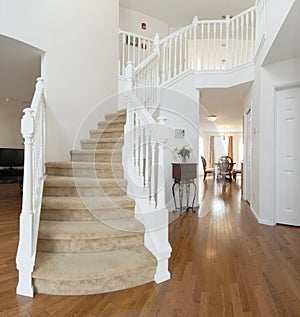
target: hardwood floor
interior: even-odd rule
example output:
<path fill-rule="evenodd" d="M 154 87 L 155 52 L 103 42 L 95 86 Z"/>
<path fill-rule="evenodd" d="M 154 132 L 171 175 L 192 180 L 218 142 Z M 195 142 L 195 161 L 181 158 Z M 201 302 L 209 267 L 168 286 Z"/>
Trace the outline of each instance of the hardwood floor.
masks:
<path fill-rule="evenodd" d="M 152 283 L 132 289 L 107 294 L 75 297 L 37 295 L 32 299 L 14 295 L 17 282 L 17 272 L 15 268 L 15 259 L 18 237 L 18 225 L 21 199 L 17 185 L 0 185 L 0 316 L 82 316 L 86 317 L 105 316 L 146 316 L 248 316 L 300 316 L 300 229 L 286 226 L 270 227 L 259 225 L 250 211 L 248 204 L 240 199 L 240 189 L 238 184 L 221 183 L 214 186 L 209 178 L 202 189 L 202 203 L 199 211 L 200 217 L 190 212 L 174 220 L 170 225 L 170 240 L 173 250 L 170 264 L 171 280 L 159 285 Z"/>

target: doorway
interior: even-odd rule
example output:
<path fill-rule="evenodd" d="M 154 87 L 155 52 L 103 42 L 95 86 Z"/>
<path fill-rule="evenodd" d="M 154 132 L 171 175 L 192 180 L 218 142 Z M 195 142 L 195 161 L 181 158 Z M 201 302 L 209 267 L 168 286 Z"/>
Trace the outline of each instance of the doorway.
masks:
<path fill-rule="evenodd" d="M 300 128 L 300 86 L 278 90 L 276 94 L 276 142 L 277 146 L 276 147 L 276 195 L 277 223 L 298 226 L 300 226 L 300 198 L 298 193 L 300 185 L 300 170 L 299 166 L 300 154 L 299 142 Z"/>

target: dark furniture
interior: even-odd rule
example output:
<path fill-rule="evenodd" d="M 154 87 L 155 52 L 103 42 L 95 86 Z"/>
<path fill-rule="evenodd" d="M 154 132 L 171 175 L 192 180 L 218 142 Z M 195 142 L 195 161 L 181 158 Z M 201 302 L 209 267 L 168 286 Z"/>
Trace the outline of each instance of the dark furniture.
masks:
<path fill-rule="evenodd" d="M 194 204 L 197 191 L 197 187 L 194 180 L 197 178 L 197 163 L 172 163 L 172 177 L 174 181 L 172 188 L 172 192 L 175 206 L 175 211 L 179 210 L 181 216 L 183 207 L 182 205 L 183 203 L 183 187 L 186 186 L 186 192 L 187 212 L 191 208 L 193 212 L 195 212 L 194 208 Z M 175 194 L 175 185 L 179 185 L 179 209 L 177 206 Z M 190 205 L 189 207 L 190 186 L 192 184 L 194 188 L 194 193 L 191 207 Z"/>
<path fill-rule="evenodd" d="M 204 179 L 205 181 L 207 174 L 212 174 L 214 178 L 215 176 L 215 168 L 208 168 L 206 167 L 207 165 L 206 159 L 202 156 L 201 157 L 203 167 L 204 175 L 203 181 Z"/>
<path fill-rule="evenodd" d="M 232 175 L 233 167 L 235 164 L 234 162 L 233 164 L 232 158 L 229 156 L 221 156 L 218 163 L 214 163 L 217 167 L 217 180 L 229 180 L 231 183 L 232 179 Z"/>
<path fill-rule="evenodd" d="M 23 181 L 24 159 L 24 149 L 8 148 L 0 148 L 0 183 L 18 183 L 22 191 Z"/>

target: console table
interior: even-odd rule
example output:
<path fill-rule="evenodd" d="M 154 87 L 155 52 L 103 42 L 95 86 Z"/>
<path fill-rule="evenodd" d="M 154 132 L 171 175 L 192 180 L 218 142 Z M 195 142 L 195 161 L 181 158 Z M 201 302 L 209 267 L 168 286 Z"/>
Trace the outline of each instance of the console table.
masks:
<path fill-rule="evenodd" d="M 197 178 L 197 163 L 172 163 L 172 177 L 174 181 L 172 188 L 172 192 L 175 206 L 175 211 L 179 210 L 181 216 L 182 212 L 183 192 L 183 187 L 186 186 L 186 192 L 187 212 L 191 208 L 193 212 L 195 212 L 194 208 L 194 204 L 197 191 L 197 187 L 195 183 L 195 179 Z M 192 202 L 192 206 L 189 206 L 190 187 L 191 183 L 194 187 L 194 193 Z M 179 187 L 179 207 L 178 209 L 175 194 L 175 187 L 177 184 Z"/>

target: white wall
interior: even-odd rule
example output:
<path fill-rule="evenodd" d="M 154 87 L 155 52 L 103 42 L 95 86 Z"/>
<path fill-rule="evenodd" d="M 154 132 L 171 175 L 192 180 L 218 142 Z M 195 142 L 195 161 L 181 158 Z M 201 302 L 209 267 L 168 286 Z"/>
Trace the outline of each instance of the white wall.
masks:
<path fill-rule="evenodd" d="M 169 28 L 168 24 L 164 22 L 152 17 L 130 9 L 120 7 L 119 12 L 119 23 L 120 29 L 140 35 L 150 38 L 154 38 L 155 33 L 158 33 L 161 39 L 166 36 L 167 36 L 169 32 Z M 145 22 L 147 25 L 147 29 L 143 30 L 141 27 L 141 22 Z"/>
<path fill-rule="evenodd" d="M 273 218 L 275 194 L 274 190 L 275 172 L 274 174 L 275 160 L 274 151 L 276 147 L 275 132 L 275 88 L 284 85 L 290 85 L 296 83 L 300 83 L 300 58 L 269 65 L 262 68 L 261 75 L 261 104 L 263 105 L 260 110 L 260 117 L 262 118 L 260 128 L 260 170 L 264 172 L 260 180 L 260 185 L 262 189 L 260 204 L 260 218 L 263 223 L 273 224 L 274 220 Z M 263 120 L 263 118 L 267 118 L 267 120 Z"/>
<path fill-rule="evenodd" d="M 160 108 L 161 106 L 160 115 L 166 117 L 168 125 L 175 129 L 185 129 L 185 139 L 178 139 L 173 135 L 168 141 L 166 145 L 167 147 L 165 154 L 167 173 L 166 196 L 168 209 L 173 211 L 174 205 L 171 190 L 173 182 L 172 175 L 172 169 L 171 162 L 178 162 L 178 158 L 174 150 L 177 146 L 187 145 L 191 146 L 193 150 L 189 159 L 188 162 L 197 162 L 199 165 L 199 120 L 200 122 L 199 113 L 199 94 L 197 89 L 193 88 L 194 78 L 193 74 L 190 74 L 189 76 L 177 82 L 173 83 L 170 87 L 162 89 L 161 93 Z M 196 197 L 195 204 L 198 204 L 198 197 Z"/>
<path fill-rule="evenodd" d="M 0 148 L 23 148 L 23 140 L 22 136 L 20 132 L 21 120 L 23 113 L 23 107 L 12 105 L 8 103 L 0 106 Z"/>
<path fill-rule="evenodd" d="M 69 160 L 69 151 L 73 146 L 75 136 L 84 119 L 87 127 L 91 129 L 96 127 L 96 122 L 100 120 L 106 112 L 114 112 L 117 108 L 117 102 L 97 107 L 97 115 L 85 120 L 85 115 L 106 98 L 117 94 L 118 44 L 118 0 L 78 0 L 74 1 L 68 0 L 63 1 L 57 0 L 48 1 L 30 0 L 0 0 L 0 33 L 20 40 L 46 51 L 46 81 L 47 89 L 46 93 L 47 101 L 47 160 Z M 81 135 L 88 136 L 88 128 Z"/>
<path fill-rule="evenodd" d="M 266 84 L 266 78 L 262 76 L 262 70 L 261 66 L 269 51 L 277 35 L 295 0 L 288 0 L 283 2 L 279 0 L 266 1 L 266 36 L 262 48 L 257 57 L 254 74 L 254 82 L 247 95 L 244 102 L 245 111 L 252 104 L 252 142 L 253 146 L 252 155 L 252 191 L 252 196 L 250 200 L 251 208 L 261 223 L 272 224 L 272 205 L 271 201 L 273 188 L 271 188 L 272 180 L 273 176 L 266 172 L 273 168 L 271 161 L 267 162 L 264 158 L 266 153 L 270 151 L 272 140 L 272 136 L 270 132 L 269 126 L 273 124 L 272 117 L 265 116 L 265 111 L 274 105 L 273 99 L 271 104 L 266 104 L 263 95 L 271 93 L 266 91 L 266 85 L 272 85 L 272 81 Z M 269 94 L 270 101 L 274 97 L 274 93 L 272 98 Z"/>

